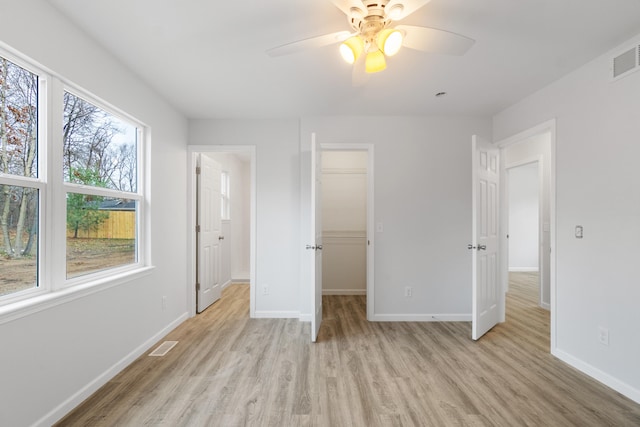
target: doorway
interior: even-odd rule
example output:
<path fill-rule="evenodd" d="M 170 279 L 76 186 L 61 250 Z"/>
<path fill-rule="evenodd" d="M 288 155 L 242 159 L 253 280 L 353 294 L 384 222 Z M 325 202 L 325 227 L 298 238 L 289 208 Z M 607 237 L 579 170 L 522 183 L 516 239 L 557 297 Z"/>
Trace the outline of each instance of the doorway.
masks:
<path fill-rule="evenodd" d="M 372 144 L 324 143 L 320 145 L 323 160 L 327 159 L 329 163 L 324 172 L 333 177 L 321 178 L 329 182 L 329 189 L 336 187 L 340 181 L 351 181 L 346 184 L 350 191 L 338 191 L 328 194 L 333 200 L 329 203 L 336 206 L 353 192 L 358 198 L 352 205 L 357 207 L 358 214 L 348 215 L 348 219 L 322 221 L 322 228 L 328 238 L 329 245 L 327 251 L 322 251 L 330 258 L 338 258 L 341 251 L 353 251 L 358 267 L 352 269 L 342 260 L 337 260 L 345 270 L 338 272 L 338 279 L 326 286 L 322 286 L 323 294 L 343 295 L 366 294 L 367 319 L 372 320 L 374 315 L 375 300 L 374 295 L 374 235 L 373 231 L 374 209 L 373 189 L 374 165 L 374 150 Z M 323 206 L 323 216 L 340 216 L 328 212 Z M 364 287 L 352 284 L 357 281 L 362 284 L 362 274 L 364 274 Z M 329 279 L 336 276 L 336 272 L 327 272 Z M 311 294 L 314 295 L 314 285 L 312 280 Z M 364 210 L 364 219 L 361 215 Z"/>
<path fill-rule="evenodd" d="M 541 227 L 546 225 L 548 233 L 548 219 L 544 218 L 545 197 L 549 192 L 544 190 L 544 170 L 542 162 L 542 156 L 537 160 L 523 163 L 509 164 L 505 167 L 505 177 L 507 216 L 507 267 L 510 280 L 515 276 L 530 282 L 535 281 L 538 305 L 547 309 L 549 308 L 548 295 L 545 295 L 545 252 L 544 248 L 545 236 Z"/>
<path fill-rule="evenodd" d="M 367 209 L 367 151 L 322 150 L 322 238 L 323 246 L 322 279 L 323 295 L 366 295 Z"/>
<path fill-rule="evenodd" d="M 521 258 L 513 258 L 524 254 L 514 254 L 512 246 L 521 247 L 526 244 L 529 261 L 537 254 L 538 283 L 538 306 L 551 311 L 551 350 L 555 348 L 555 176 L 555 136 L 556 124 L 554 119 L 496 143 L 501 150 L 501 175 L 504 179 L 504 184 L 501 189 L 501 263 L 500 276 L 503 289 L 507 292 L 509 284 L 509 270 L 534 270 L 536 265 Z M 529 181 L 529 187 L 537 187 L 537 219 L 533 218 L 537 224 L 531 225 L 532 217 L 535 217 L 535 190 L 529 189 L 528 201 L 519 200 L 520 207 L 528 205 L 528 212 L 524 213 L 528 226 L 522 224 L 523 216 L 516 220 L 521 223 L 517 225 L 509 224 L 509 220 L 517 207 L 509 206 L 509 193 L 512 186 L 525 185 L 516 183 L 522 178 Z M 518 233 L 517 227 L 528 229 L 530 243 L 513 240 L 519 237 L 512 234 L 512 230 Z M 529 177 L 517 177 L 518 173 Z M 538 245 L 533 250 L 530 245 Z M 537 184 L 530 181 L 537 180 Z M 523 264 L 518 266 L 514 263 Z"/>
<path fill-rule="evenodd" d="M 223 288 L 233 282 L 249 283 L 250 295 L 250 316 L 255 317 L 255 267 L 256 247 L 255 243 L 256 217 L 255 201 L 256 173 L 255 146 L 235 146 L 214 145 L 210 146 L 188 146 L 188 169 L 189 173 L 187 198 L 188 216 L 188 231 L 187 236 L 189 265 L 187 283 L 188 308 L 191 317 L 196 314 L 197 299 L 196 282 L 198 271 L 196 248 L 198 238 L 197 227 L 197 181 L 196 167 L 199 156 L 204 154 L 216 160 L 221 166 L 222 177 L 221 186 L 221 202 L 218 206 L 222 219 L 221 257 L 220 281 Z M 227 184 L 227 204 L 225 208 L 224 194 L 223 183 Z"/>

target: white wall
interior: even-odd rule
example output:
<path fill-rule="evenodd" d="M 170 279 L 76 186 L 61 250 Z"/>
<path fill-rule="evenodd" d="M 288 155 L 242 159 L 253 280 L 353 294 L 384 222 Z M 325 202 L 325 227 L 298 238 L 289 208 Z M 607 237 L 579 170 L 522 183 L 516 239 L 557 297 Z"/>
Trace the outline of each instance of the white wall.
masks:
<path fill-rule="evenodd" d="M 538 271 L 538 254 L 539 250 L 538 235 L 539 229 L 538 225 L 539 219 L 539 187 L 538 164 L 534 163 L 508 169 L 508 199 L 509 211 L 508 226 L 509 242 L 508 265 L 509 271 Z"/>
<path fill-rule="evenodd" d="M 322 156 L 322 257 L 322 277 L 323 295 L 361 295 L 366 293 L 367 189 L 367 151 L 323 151 Z"/>
<path fill-rule="evenodd" d="M 253 145 L 257 146 L 257 221 L 256 316 L 286 316 L 308 318 L 310 314 L 310 288 L 302 260 L 308 224 L 310 142 L 311 132 L 317 132 L 320 143 L 369 143 L 375 146 L 375 221 L 384 223 L 384 232 L 376 234 L 375 297 L 375 313 L 380 320 L 436 320 L 471 319 L 471 255 L 467 248 L 471 231 L 471 135 L 475 133 L 490 137 L 490 120 L 474 118 L 429 117 L 324 117 L 296 120 L 191 120 L 189 145 Z M 404 297 L 404 286 L 413 286 L 413 298 Z M 269 295 L 263 295 L 263 285 L 269 285 Z"/>
<path fill-rule="evenodd" d="M 187 316 L 185 281 L 186 273 L 186 194 L 186 157 L 187 121 L 142 81 L 124 68 L 107 53 L 43 0 L 1 0 L 0 15 L 4 18 L 0 30 L 0 40 L 74 83 L 130 114 L 151 127 L 151 253 L 154 269 L 149 275 L 55 306 L 0 324 L 0 426 L 31 426 L 40 420 L 42 425 L 49 425 L 81 401 L 135 357 L 145 351 Z M 167 309 L 162 311 L 161 296 L 167 296 Z"/>
<path fill-rule="evenodd" d="M 609 52 L 502 112 L 494 116 L 494 137 L 498 140 L 528 129 L 553 118 L 557 120 L 556 151 L 557 244 L 555 251 L 557 266 L 555 293 L 556 319 L 556 347 L 551 350 L 557 356 L 640 402 L 640 341 L 638 337 L 640 289 L 636 265 L 640 256 L 640 200 L 638 160 L 640 153 L 640 71 L 614 82 L 610 82 L 610 62 L 613 55 L 640 42 L 640 36 Z M 599 327 L 608 328 L 610 340 L 608 347 L 599 342 Z M 573 232 L 576 225 L 584 226 L 584 239 L 576 239 Z"/>
<path fill-rule="evenodd" d="M 374 144 L 374 214 L 376 223 L 382 223 L 384 231 L 375 235 L 375 288 L 374 317 L 379 320 L 434 320 L 471 319 L 471 253 L 466 249 L 471 237 L 471 137 L 473 133 L 491 137 L 490 121 L 474 118 L 432 117 L 318 117 L 302 119 L 301 142 L 302 235 L 306 236 L 308 228 L 310 141 L 312 132 L 316 132 L 318 143 L 351 143 Z M 301 279 L 301 294 L 300 309 L 303 314 L 311 313 L 309 288 L 303 269 Z M 404 286 L 413 287 L 412 298 L 404 297 Z"/>
<path fill-rule="evenodd" d="M 255 145 L 257 177 L 256 200 L 257 223 L 256 250 L 257 254 L 256 277 L 256 317 L 298 317 L 300 312 L 299 305 L 300 298 L 299 273 L 300 256 L 299 235 L 300 202 L 299 177 L 299 124 L 297 120 L 251 120 L 194 120 L 190 122 L 189 145 Z M 263 295 L 263 286 L 269 286 L 269 295 Z"/>

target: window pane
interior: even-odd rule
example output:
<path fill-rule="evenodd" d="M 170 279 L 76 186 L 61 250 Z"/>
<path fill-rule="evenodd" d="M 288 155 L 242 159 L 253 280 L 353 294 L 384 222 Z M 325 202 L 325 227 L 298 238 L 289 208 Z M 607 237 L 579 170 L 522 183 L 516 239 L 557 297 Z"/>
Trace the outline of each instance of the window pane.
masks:
<path fill-rule="evenodd" d="M 229 173 L 225 171 L 222 171 L 221 176 L 221 215 L 222 219 L 226 220 L 230 219 L 230 210 L 229 189 L 230 185 L 229 178 Z"/>
<path fill-rule="evenodd" d="M 70 182 L 130 192 L 137 192 L 137 128 L 100 108 L 66 91 L 64 97 L 64 117 L 63 128 L 64 150 L 64 174 L 66 182 Z"/>
<path fill-rule="evenodd" d="M 67 260 L 66 264 L 67 278 L 71 278 L 137 262 L 136 224 L 137 220 L 137 202 L 124 199 L 115 199 L 70 192 L 67 195 Z"/>
<path fill-rule="evenodd" d="M 37 274 L 38 254 L 38 217 L 39 203 L 38 190 L 33 188 L 5 185 L 0 185 L 0 296 L 9 294 L 36 287 L 38 286 Z"/>
<path fill-rule="evenodd" d="M 4 58 L 0 57 L 0 173 L 31 177 L 37 177 L 37 159 L 38 81 L 38 76 L 16 65 Z"/>

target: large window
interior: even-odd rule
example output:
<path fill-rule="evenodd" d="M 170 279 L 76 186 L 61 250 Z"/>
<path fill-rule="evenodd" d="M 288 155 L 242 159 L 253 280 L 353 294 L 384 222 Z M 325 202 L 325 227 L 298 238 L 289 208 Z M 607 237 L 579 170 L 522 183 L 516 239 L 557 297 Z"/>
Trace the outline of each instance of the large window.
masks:
<path fill-rule="evenodd" d="M 35 288 L 38 286 L 38 258 L 39 204 L 41 183 L 38 179 L 38 120 L 39 112 L 38 93 L 39 79 L 37 75 L 0 56 L 0 296 Z"/>
<path fill-rule="evenodd" d="M 137 206 L 142 197 L 137 193 L 138 149 L 138 130 L 135 125 L 128 123 L 99 107 L 69 92 L 64 92 L 63 143 L 63 171 L 66 193 L 66 218 L 67 228 L 66 277 L 70 278 L 123 265 L 137 262 L 136 240 Z"/>
<path fill-rule="evenodd" d="M 0 51 L 0 305 L 19 299 L 93 281 L 142 267 L 144 260 L 143 232 L 144 186 L 142 182 L 144 128 L 139 123 L 68 84 Z M 63 124 L 47 128 L 44 123 Z M 53 90 L 45 88 L 67 88 Z"/>

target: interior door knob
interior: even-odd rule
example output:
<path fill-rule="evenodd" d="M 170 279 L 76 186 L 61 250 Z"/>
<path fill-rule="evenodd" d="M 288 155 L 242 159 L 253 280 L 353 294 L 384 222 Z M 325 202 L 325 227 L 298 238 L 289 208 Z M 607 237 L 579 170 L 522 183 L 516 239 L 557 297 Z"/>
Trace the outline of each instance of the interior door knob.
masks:
<path fill-rule="evenodd" d="M 218 239 L 220 240 L 224 240 L 224 236 L 219 236 Z"/>
<path fill-rule="evenodd" d="M 468 248 L 469 250 L 476 249 L 476 246 L 471 245 L 473 244 L 468 244 Z"/>
<path fill-rule="evenodd" d="M 486 245 L 479 245 L 477 249 L 478 251 L 481 250 L 486 250 Z"/>
<path fill-rule="evenodd" d="M 322 250 L 322 245 L 317 245 L 316 248 L 316 250 Z"/>
<path fill-rule="evenodd" d="M 309 250 L 314 250 L 317 248 L 314 246 L 310 245 L 306 245 L 306 249 Z"/>

